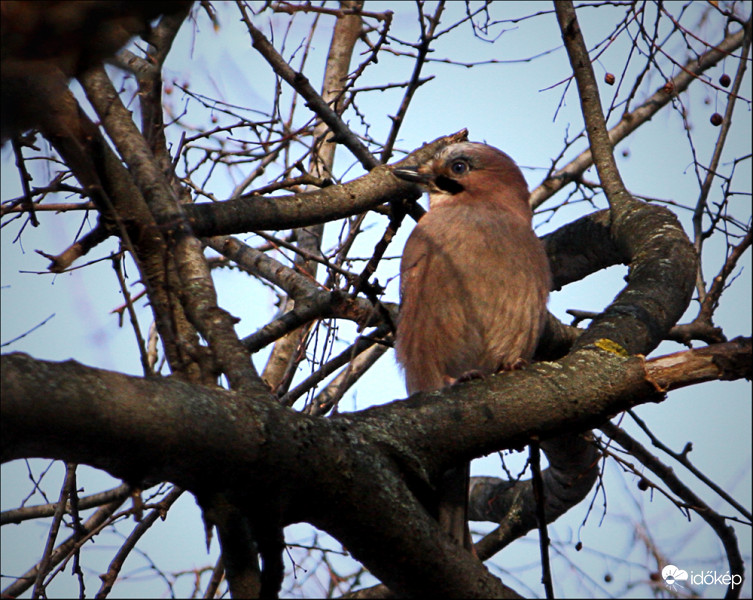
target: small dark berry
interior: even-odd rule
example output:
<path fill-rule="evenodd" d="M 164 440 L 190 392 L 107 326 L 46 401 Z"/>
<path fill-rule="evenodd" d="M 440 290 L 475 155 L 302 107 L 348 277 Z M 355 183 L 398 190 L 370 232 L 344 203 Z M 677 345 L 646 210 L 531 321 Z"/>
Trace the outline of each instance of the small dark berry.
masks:
<path fill-rule="evenodd" d="M 605 83 L 609 85 L 613 85 L 615 81 L 615 77 L 614 74 L 610 73 L 606 73 L 604 77 L 604 79 Z"/>
<path fill-rule="evenodd" d="M 638 482 L 637 487 L 642 491 L 646 491 L 649 487 L 649 483 L 645 478 L 641 478 Z"/>
<path fill-rule="evenodd" d="M 716 127 L 720 126 L 723 122 L 723 117 L 719 113 L 715 113 L 711 115 L 710 120 L 711 124 Z"/>
<path fill-rule="evenodd" d="M 731 82 L 731 79 L 729 75 L 725 73 L 726 74 L 722 74 L 719 80 L 720 85 L 725 88 L 729 86 Z"/>

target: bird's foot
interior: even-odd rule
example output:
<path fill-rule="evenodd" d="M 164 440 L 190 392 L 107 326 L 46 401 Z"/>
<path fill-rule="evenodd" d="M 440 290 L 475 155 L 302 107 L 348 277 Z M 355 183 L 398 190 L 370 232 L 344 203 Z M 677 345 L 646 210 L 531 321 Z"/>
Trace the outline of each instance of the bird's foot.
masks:
<path fill-rule="evenodd" d="M 497 372 L 511 371 L 518 370 L 525 368 L 529 364 L 528 361 L 522 358 L 519 358 L 510 365 L 501 364 Z"/>
<path fill-rule="evenodd" d="M 485 376 L 481 371 L 477 370 L 471 370 L 464 373 L 456 378 L 445 376 L 445 384 L 449 386 L 449 385 L 453 385 L 466 382 L 477 379 L 483 379 Z"/>

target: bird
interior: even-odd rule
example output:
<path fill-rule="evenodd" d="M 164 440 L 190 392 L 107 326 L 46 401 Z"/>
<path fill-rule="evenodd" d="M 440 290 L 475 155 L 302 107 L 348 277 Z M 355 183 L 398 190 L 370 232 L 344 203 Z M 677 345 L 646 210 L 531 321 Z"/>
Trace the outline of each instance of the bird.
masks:
<path fill-rule="evenodd" d="M 423 165 L 392 167 L 395 177 L 418 184 L 429 193 L 429 210 L 421 217 L 405 244 L 400 266 L 400 307 L 396 331 L 396 358 L 403 371 L 408 393 L 434 391 L 461 381 L 524 367 L 533 357 L 546 318 L 551 276 L 545 249 L 533 230 L 527 183 L 518 166 L 507 154 L 492 146 L 476 142 L 458 142 L 445 147 Z M 437 486 L 436 516 L 441 528 L 459 545 L 474 552 L 467 521 L 470 463 L 464 463 L 445 472 Z"/>

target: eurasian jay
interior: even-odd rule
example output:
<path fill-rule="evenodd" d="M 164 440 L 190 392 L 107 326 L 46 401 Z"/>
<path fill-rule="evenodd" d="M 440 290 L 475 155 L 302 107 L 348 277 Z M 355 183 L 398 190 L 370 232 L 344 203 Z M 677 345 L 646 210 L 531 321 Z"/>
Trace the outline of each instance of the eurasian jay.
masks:
<path fill-rule="evenodd" d="M 392 171 L 399 178 L 419 183 L 429 192 L 430 210 L 421 218 L 406 243 L 400 266 L 400 311 L 396 339 L 397 359 L 404 371 L 408 393 L 431 391 L 474 376 L 483 376 L 520 367 L 532 358 L 546 318 L 546 306 L 550 284 L 550 270 L 543 246 L 532 229 L 532 212 L 528 202 L 529 193 L 522 173 L 510 157 L 496 148 L 480 143 L 463 142 L 447 146 L 426 163 L 412 168 L 397 168 Z M 471 550 L 472 544 L 467 522 L 469 463 L 447 471 L 439 484 L 437 515 L 440 525 L 457 543 Z"/>

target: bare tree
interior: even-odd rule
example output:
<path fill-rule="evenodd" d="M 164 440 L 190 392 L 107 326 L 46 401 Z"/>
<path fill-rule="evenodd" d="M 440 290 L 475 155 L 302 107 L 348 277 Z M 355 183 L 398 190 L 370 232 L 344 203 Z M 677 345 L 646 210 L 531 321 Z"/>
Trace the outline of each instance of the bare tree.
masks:
<path fill-rule="evenodd" d="M 66 462 L 65 480 L 56 497 L 3 511 L 4 525 L 48 519 L 47 542 L 38 562 L 5 586 L 4 594 L 44 596 L 71 559 L 82 597 L 91 584 L 85 572 L 88 543 L 109 526 L 126 518 L 134 525 L 114 553 L 96 595 L 104 597 L 117 585 L 124 561 L 182 496 L 192 494 L 202 509 L 208 542 L 216 534 L 223 553 L 215 566 L 192 570 L 195 596 L 215 597 L 224 581 L 234 598 L 312 592 L 296 579 L 295 562 L 313 565 L 322 595 L 516 597 L 522 592 L 498 553 L 538 529 L 542 583 L 551 598 L 562 572 L 550 566 L 548 525 L 587 499 L 591 508 L 608 492 L 603 475 L 610 464 L 636 476 L 639 492 L 662 494 L 688 518 L 697 516 L 715 532 L 722 550 L 714 567 L 728 571 L 727 597 L 740 595 L 748 552 L 741 549 L 735 524 L 751 525 L 751 510 L 691 462 L 689 451 L 671 450 L 632 409 L 646 403 L 673 402 L 672 391 L 710 381 L 751 379 L 751 339 L 741 327 L 721 328 L 715 316 L 741 287 L 740 271 L 751 244 L 749 131 L 736 124 L 740 108 L 750 110 L 751 6 L 738 2 L 695 4 L 616 3 L 532 5 L 529 15 L 510 18 L 507 3 L 395 5 L 394 12 L 356 0 L 335 3 L 6 3 L 2 5 L 3 180 L 17 172 L 23 194 L 2 201 L 5 242 L 24 240 L 26 225 L 48 227 L 78 219 L 82 227 L 66 249 L 56 254 L 42 250 L 52 274 L 110 261 L 123 302 L 116 312 L 131 325 L 141 376 L 14 353 L 2 356 L 2 461 L 40 457 Z M 420 147 L 400 149 L 399 142 L 427 83 L 457 68 L 472 68 L 480 85 L 502 85 L 515 60 L 465 61 L 458 43 L 448 57 L 434 53 L 449 38 L 490 45 L 522 25 L 556 25 L 561 40 L 546 40 L 553 49 L 519 59 L 532 64 L 554 53 L 568 59 L 561 74 L 562 103 L 579 101 L 581 121 L 563 124 L 563 142 L 529 200 L 546 222 L 574 215 L 544 237 L 556 290 L 615 264 L 628 267 L 625 288 L 599 313 L 575 309 L 571 325 L 550 314 L 534 365 L 509 373 L 351 411 L 340 403 L 391 348 L 399 306 L 385 292 L 395 275 L 393 239 L 421 217 L 420 189 L 391 175 L 391 165 L 415 165 L 469 133 L 449 131 Z M 231 26 L 239 22 L 249 42 L 237 64 L 264 59 L 251 75 L 270 85 L 265 97 L 237 105 L 170 78 L 169 57 L 179 31 L 200 38 Z M 618 143 L 661 125 L 667 112 L 680 118 L 686 134 L 675 141 L 692 152 L 697 195 L 669 201 L 637 196 L 626 188 L 613 150 Z M 476 537 L 476 557 L 453 544 L 431 516 L 431 497 L 440 473 L 464 460 L 528 447 L 530 476 L 474 477 L 470 500 L 471 520 L 495 524 Z M 332 535 L 357 565 L 345 575 L 336 548 L 303 547 L 286 572 L 286 527 L 302 521 Z M 667 578 L 683 579 L 648 533 L 645 537 L 645 593 L 675 593 Z M 250 290 L 242 317 L 260 325 L 244 338 L 219 289 L 225 277 Z M 81 496 L 77 477 L 81 464 L 101 469 L 123 482 L 115 488 Z M 691 99 L 711 94 L 717 99 L 704 118 L 718 133 L 711 145 L 699 139 Z M 610 11 L 596 41 L 582 31 L 579 22 L 590 11 Z M 630 51 L 609 71 L 601 63 L 609 48 L 627 40 Z M 657 456 L 622 426 L 632 418 L 665 456 Z M 379 115 L 365 99 L 388 92 L 400 101 Z M 679 353 L 650 355 L 664 340 L 686 345 Z M 314 47 L 323 31 L 329 39 L 326 61 Z M 689 469 L 680 476 L 672 470 L 673 460 Z M 60 526 L 69 526 L 72 534 L 61 542 Z M 587 178 L 594 165 L 599 183 Z"/>

